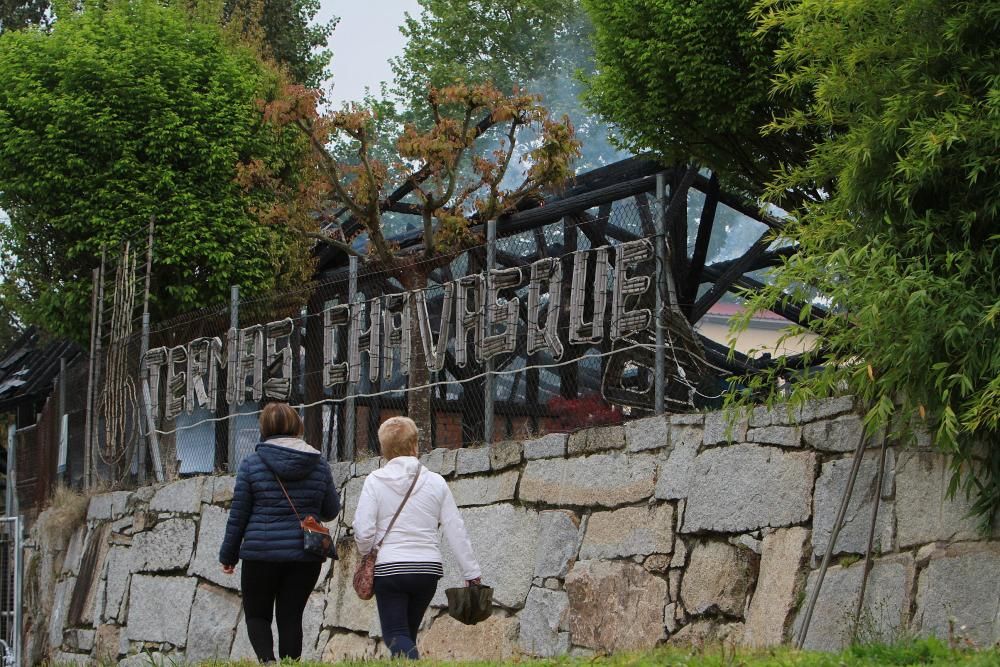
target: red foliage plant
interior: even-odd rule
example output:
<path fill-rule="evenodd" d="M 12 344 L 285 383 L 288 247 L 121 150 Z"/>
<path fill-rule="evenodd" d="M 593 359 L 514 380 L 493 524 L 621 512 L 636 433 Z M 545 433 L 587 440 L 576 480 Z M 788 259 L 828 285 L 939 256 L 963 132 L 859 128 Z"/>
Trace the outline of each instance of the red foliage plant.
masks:
<path fill-rule="evenodd" d="M 622 424 L 623 414 L 620 406 L 609 404 L 598 394 L 590 394 L 576 398 L 554 397 L 547 404 L 547 409 L 558 424 L 558 432 L 567 432 L 596 426 Z"/>

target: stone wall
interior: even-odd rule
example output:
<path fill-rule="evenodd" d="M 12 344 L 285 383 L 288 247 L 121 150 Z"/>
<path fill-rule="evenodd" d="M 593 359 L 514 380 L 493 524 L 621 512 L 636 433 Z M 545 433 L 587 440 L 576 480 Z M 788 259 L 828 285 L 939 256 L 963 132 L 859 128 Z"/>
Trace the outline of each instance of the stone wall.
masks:
<path fill-rule="evenodd" d="M 425 464 L 448 479 L 483 568 L 485 581 L 495 587 L 495 614 L 477 627 L 463 626 L 444 614 L 444 588 L 460 584 L 452 553 L 445 547 L 446 572 L 418 643 L 425 656 L 440 659 L 502 658 L 522 654 L 545 656 L 648 648 L 662 642 L 726 641 L 755 647 L 789 640 L 827 544 L 862 426 L 849 397 L 816 402 L 796 411 L 759 409 L 732 426 L 722 413 L 647 418 L 625 424 L 478 449 L 435 450 L 424 457 Z M 252 655 L 242 620 L 237 575 L 223 575 L 216 559 L 234 483 L 231 477 L 201 477 L 152 488 L 101 495 L 91 500 L 86 521 L 65 544 L 37 538 L 27 563 L 34 587 L 29 619 L 34 657 L 84 662 L 95 657 L 139 664 L 141 651 L 187 661 Z M 809 648 L 837 649 L 848 639 L 850 615 L 859 591 L 872 502 L 880 495 L 875 558 L 858 633 L 865 639 L 889 641 L 911 634 L 960 634 L 982 645 L 1000 640 L 1000 541 L 981 539 L 963 498 L 945 499 L 949 474 L 942 456 L 916 445 L 891 448 L 886 481 L 877 484 L 877 451 L 865 455 L 833 567 L 828 571 L 807 639 Z M 305 614 L 306 657 L 329 660 L 383 656 L 374 601 L 359 601 L 348 582 L 357 558 L 347 534 L 364 477 L 379 465 L 378 459 L 331 466 L 345 497 L 340 562 L 325 568 Z"/>

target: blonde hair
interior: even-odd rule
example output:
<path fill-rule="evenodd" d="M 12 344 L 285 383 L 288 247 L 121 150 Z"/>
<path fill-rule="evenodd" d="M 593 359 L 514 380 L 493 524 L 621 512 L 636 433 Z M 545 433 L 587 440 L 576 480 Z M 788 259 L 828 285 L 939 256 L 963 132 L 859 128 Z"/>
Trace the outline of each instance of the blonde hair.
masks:
<path fill-rule="evenodd" d="M 383 457 L 388 460 L 401 456 L 416 456 L 418 452 L 418 443 L 419 431 L 414 421 L 407 417 L 397 416 L 388 419 L 379 426 L 378 435 Z"/>
<path fill-rule="evenodd" d="M 266 405 L 261 412 L 259 419 L 261 440 L 265 440 L 277 436 L 288 436 L 301 438 L 304 433 L 304 425 L 297 412 L 289 404 L 282 402 L 273 402 Z"/>

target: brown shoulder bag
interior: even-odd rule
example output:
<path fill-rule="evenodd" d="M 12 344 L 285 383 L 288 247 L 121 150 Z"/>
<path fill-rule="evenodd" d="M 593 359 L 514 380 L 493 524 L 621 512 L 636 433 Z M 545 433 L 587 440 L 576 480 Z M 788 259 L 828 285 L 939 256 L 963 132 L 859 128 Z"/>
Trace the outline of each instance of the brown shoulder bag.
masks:
<path fill-rule="evenodd" d="M 354 573 L 353 582 L 354 589 L 359 598 L 363 600 L 370 600 L 374 594 L 374 571 L 378 552 L 387 535 L 392 529 L 399 515 L 410 496 L 416 484 L 422 466 L 418 466 L 414 479 L 389 524 L 385 533 L 376 545 L 366 554 L 362 557 Z"/>
<path fill-rule="evenodd" d="M 303 533 L 303 550 L 307 553 L 325 558 L 331 558 L 337 561 L 336 545 L 335 538 L 331 536 L 329 529 L 320 523 L 311 515 L 307 515 L 305 519 L 300 516 L 284 485 L 276 473 L 275 478 L 300 523 Z"/>

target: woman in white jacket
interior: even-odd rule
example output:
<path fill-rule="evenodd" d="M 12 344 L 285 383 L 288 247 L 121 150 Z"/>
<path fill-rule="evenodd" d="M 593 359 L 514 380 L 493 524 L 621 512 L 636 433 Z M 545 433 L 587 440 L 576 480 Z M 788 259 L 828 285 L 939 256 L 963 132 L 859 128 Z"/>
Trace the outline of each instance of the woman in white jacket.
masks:
<path fill-rule="evenodd" d="M 480 583 L 481 572 L 453 497 L 447 484 L 441 476 L 424 468 L 418 458 L 418 429 L 410 418 L 393 416 L 379 427 L 378 436 L 386 464 L 366 477 L 352 525 L 359 554 L 365 555 L 384 537 L 376 559 L 374 588 L 383 637 L 393 657 L 419 658 L 416 643 L 417 632 L 423 616 L 434 595 L 443 570 L 439 541 L 440 526 L 456 556 L 466 585 Z M 386 534 L 388 526 L 419 471 L 416 482 L 391 531 Z"/>

